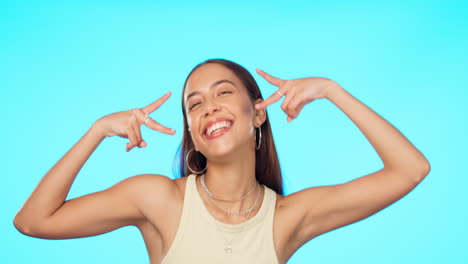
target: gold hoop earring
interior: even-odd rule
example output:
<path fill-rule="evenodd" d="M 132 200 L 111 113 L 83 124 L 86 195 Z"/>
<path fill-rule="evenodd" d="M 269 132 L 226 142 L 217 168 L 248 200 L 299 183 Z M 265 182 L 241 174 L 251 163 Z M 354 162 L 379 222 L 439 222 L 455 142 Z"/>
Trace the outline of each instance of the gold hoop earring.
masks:
<path fill-rule="evenodd" d="M 195 149 L 193 148 L 189 150 L 186 155 L 186 165 L 189 170 L 193 173 L 198 174 L 200 174 L 206 171 L 207 167 L 207 164 L 205 167 L 202 171 L 199 171 L 199 172 L 192 169 L 189 164 L 188 160 L 190 153 Z"/>
<path fill-rule="evenodd" d="M 258 127 L 259 131 L 259 139 L 257 144 L 256 145 L 256 150 L 259 150 L 260 149 L 262 136 L 261 131 L 261 127 L 262 126 Z"/>

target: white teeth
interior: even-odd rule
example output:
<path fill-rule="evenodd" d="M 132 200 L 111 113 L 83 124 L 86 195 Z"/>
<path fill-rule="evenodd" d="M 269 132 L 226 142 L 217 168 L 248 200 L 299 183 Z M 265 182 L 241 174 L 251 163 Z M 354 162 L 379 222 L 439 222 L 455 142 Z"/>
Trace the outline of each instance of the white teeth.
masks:
<path fill-rule="evenodd" d="M 231 122 L 227 121 L 222 121 L 212 124 L 209 128 L 208 126 L 206 134 L 210 135 L 215 131 L 216 131 L 220 129 L 226 128 L 231 126 Z"/>

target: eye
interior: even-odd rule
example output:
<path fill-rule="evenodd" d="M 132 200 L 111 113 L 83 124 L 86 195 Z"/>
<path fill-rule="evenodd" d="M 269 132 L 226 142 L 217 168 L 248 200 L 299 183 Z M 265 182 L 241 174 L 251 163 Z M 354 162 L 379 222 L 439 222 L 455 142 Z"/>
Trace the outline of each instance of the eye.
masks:
<path fill-rule="evenodd" d="M 200 104 L 202 103 L 198 102 L 193 104 L 189 107 L 189 111 L 190 111 L 195 107 Z"/>
<path fill-rule="evenodd" d="M 218 95 L 231 94 L 232 92 L 228 90 L 224 90 L 220 92 L 219 91 Z"/>

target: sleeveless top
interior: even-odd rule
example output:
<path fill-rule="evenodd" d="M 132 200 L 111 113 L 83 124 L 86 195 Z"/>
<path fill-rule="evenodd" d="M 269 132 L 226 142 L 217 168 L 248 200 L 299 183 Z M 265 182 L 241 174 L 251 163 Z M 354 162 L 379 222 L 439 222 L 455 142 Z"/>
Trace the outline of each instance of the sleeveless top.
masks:
<path fill-rule="evenodd" d="M 264 185 L 264 198 L 260 208 L 256 215 L 245 222 L 240 224 L 227 224 L 220 221 L 211 215 L 205 206 L 201 198 L 195 182 L 196 175 L 192 174 L 187 177 L 182 214 L 176 235 L 172 244 L 161 263 L 166 264 L 202 263 L 207 264 L 215 263 L 217 264 L 224 263 L 229 264 L 233 263 L 278 264 L 273 238 L 273 220 L 275 211 L 276 199 L 276 192 Z M 231 253 L 225 252 L 225 240 L 232 241 L 232 249 Z"/>

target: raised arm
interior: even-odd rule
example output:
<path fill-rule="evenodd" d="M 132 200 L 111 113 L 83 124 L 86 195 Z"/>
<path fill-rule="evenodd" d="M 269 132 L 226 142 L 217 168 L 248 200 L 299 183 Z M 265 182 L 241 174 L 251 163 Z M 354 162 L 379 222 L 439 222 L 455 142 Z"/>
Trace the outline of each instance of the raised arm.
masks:
<path fill-rule="evenodd" d="M 31 236 L 54 239 L 90 236 L 107 232 L 128 225 L 136 225 L 145 218 L 139 206 L 142 202 L 142 191 L 148 186 L 149 178 L 163 198 L 173 191 L 170 179 L 157 175 L 144 175 L 128 178 L 103 191 L 90 194 L 73 199 L 65 201 L 72 184 L 81 168 L 105 137 L 117 136 L 129 138 L 130 142 L 126 145 L 127 151 L 136 146 L 145 147 L 147 143 L 141 138 L 140 126 L 144 124 L 154 130 L 169 134 L 175 134 L 174 130 L 165 127 L 148 117 L 149 114 L 155 110 L 170 97 L 170 92 L 156 101 L 144 108 L 125 111 L 112 114 L 104 117 L 95 122 L 82 138 L 50 169 L 40 182 L 14 218 L 14 225 L 22 233 Z"/>
<path fill-rule="evenodd" d="M 286 199 L 287 206 L 291 207 L 291 218 L 296 224 L 294 242 L 299 246 L 319 235 L 363 219 L 379 211 L 400 199 L 416 187 L 430 171 L 429 163 L 422 153 L 411 144 L 398 130 L 372 110 L 354 97 L 334 81 L 326 78 L 316 77 L 284 81 L 260 71 L 259 72 L 266 80 L 280 88 L 256 108 L 265 107 L 277 101 L 283 96 L 285 96 L 282 106 L 290 121 L 297 117 L 303 107 L 314 100 L 323 98 L 328 99 L 343 111 L 358 127 L 376 150 L 384 165 L 381 170 L 361 177 L 343 184 L 308 188 L 290 195 Z"/>

